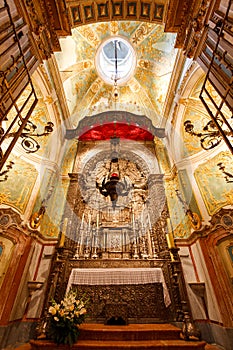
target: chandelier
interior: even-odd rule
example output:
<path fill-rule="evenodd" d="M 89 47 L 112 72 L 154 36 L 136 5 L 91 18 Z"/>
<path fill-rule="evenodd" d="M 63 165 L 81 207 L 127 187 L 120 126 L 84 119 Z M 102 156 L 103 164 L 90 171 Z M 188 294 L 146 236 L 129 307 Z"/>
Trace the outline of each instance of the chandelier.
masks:
<path fill-rule="evenodd" d="M 130 190 L 130 187 L 127 182 L 125 178 L 122 180 L 120 175 L 119 160 L 119 138 L 115 137 L 112 137 L 110 142 L 111 144 L 110 165 L 109 170 L 107 175 L 103 178 L 101 186 L 96 182 L 96 186 L 104 197 L 108 197 L 109 196 L 111 200 L 113 208 L 115 209 L 117 202 L 119 196 L 127 196 Z"/>

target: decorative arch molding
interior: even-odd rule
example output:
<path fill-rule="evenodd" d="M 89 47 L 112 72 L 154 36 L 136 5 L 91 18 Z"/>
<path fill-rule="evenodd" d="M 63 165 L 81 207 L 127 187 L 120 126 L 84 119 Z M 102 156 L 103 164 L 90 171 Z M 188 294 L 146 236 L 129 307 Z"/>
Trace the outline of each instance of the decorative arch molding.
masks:
<path fill-rule="evenodd" d="M 1 296 L 0 305 L 0 325 L 5 324 L 9 321 L 12 309 L 18 290 L 25 265 L 31 248 L 32 242 L 32 237 L 27 233 L 27 228 L 22 226 L 22 220 L 19 214 L 15 212 L 11 207 L 6 209 L 0 209 L 0 236 L 3 237 L 6 243 L 10 248 L 11 253 L 8 257 L 5 265 L 4 276 L 3 280 L 1 281 L 0 292 Z"/>
<path fill-rule="evenodd" d="M 22 302 L 21 311 L 26 309 L 26 304 L 21 300 L 27 300 L 27 295 L 21 295 L 22 280 L 28 281 L 29 277 L 25 277 L 31 262 L 32 265 L 38 264 L 42 257 L 38 252 L 44 252 L 44 246 L 51 246 L 50 251 L 52 255 L 53 250 L 52 246 L 55 246 L 57 240 L 44 238 L 38 231 L 29 229 L 29 228 L 21 218 L 19 214 L 15 212 L 12 208 L 0 208 L 0 241 L 4 242 L 5 249 L 4 264 L 1 268 L 0 274 L 4 273 L 0 282 L 0 293 L 1 297 L 0 302 L 0 326 L 8 325 L 10 320 L 12 321 L 16 315 L 17 303 L 18 301 Z M 50 254 L 46 259 L 51 259 Z M 17 317 L 18 321 L 22 315 L 21 316 Z M 51 262 L 47 260 L 46 264 Z"/>
<path fill-rule="evenodd" d="M 137 115 L 129 112 L 123 111 L 108 111 L 91 116 L 87 116 L 82 119 L 79 123 L 76 129 L 68 129 L 66 132 L 66 138 L 69 139 L 78 138 L 81 140 L 89 139 L 85 135 L 91 130 L 96 129 L 101 126 L 102 127 L 109 125 L 113 126 L 112 127 L 112 133 L 105 136 L 101 130 L 102 129 L 98 130 L 99 134 L 98 139 L 104 139 L 113 137 L 116 131 L 116 137 L 121 137 L 117 135 L 118 128 L 124 126 L 129 126 L 133 127 L 140 132 L 139 130 L 144 131 L 144 140 L 152 140 L 154 135 L 160 138 L 165 138 L 165 132 L 164 128 L 158 128 L 154 127 L 151 121 L 147 116 L 143 115 Z M 137 135 L 133 135 L 128 139 L 137 139 Z M 92 135 L 91 139 L 94 140 L 97 139 Z"/>
<path fill-rule="evenodd" d="M 189 68 L 186 73 L 182 81 L 178 94 L 179 98 L 177 100 L 176 106 L 175 106 L 171 122 L 174 126 L 172 136 L 172 149 L 175 150 L 174 157 L 178 163 L 182 159 L 184 159 L 184 155 L 181 153 L 184 153 L 183 148 L 184 142 L 181 129 L 183 127 L 182 123 L 186 114 L 187 109 L 193 106 L 197 109 L 197 103 L 198 105 L 198 111 L 203 113 L 207 115 L 206 111 L 200 100 L 196 102 L 191 96 L 195 87 L 202 78 L 204 79 L 204 74 L 202 69 L 194 62 Z M 180 147 L 177 147 L 177 134 L 181 135 L 180 140 Z M 202 151 L 201 147 L 199 151 Z"/>
<path fill-rule="evenodd" d="M 24 240 L 20 234 L 19 235 L 19 231 L 24 231 L 22 225 L 22 220 L 19 214 L 16 212 L 11 208 L 6 208 L 8 209 L 0 209 L 0 235 L 9 239 L 15 244 L 22 243 L 22 238 L 24 242 Z M 17 234 L 16 232 L 17 229 Z"/>
<path fill-rule="evenodd" d="M 226 254 L 230 254 L 226 251 L 226 247 L 233 246 L 233 209 L 227 208 L 222 208 L 213 216 L 209 222 L 209 226 L 204 226 L 200 231 L 193 231 L 192 235 L 187 239 L 176 239 L 177 247 L 186 247 L 188 246 L 193 247 L 198 246 L 201 248 L 202 256 L 200 262 L 198 256 L 194 256 L 195 263 L 200 264 L 205 267 L 209 282 L 205 284 L 206 294 L 208 299 L 208 294 L 207 290 L 213 289 L 218 304 L 217 306 L 220 312 L 222 325 L 225 327 L 233 327 L 233 317 L 231 312 L 226 312 L 226 310 L 232 310 L 233 308 L 232 287 L 233 261 L 231 270 L 226 268 L 226 260 L 229 265 L 230 258 L 226 259 Z M 203 272 L 202 267 L 200 268 L 202 279 L 203 277 Z M 218 248 L 223 244 L 223 249 Z M 213 308 L 211 304 L 208 308 L 209 309 Z M 197 281 L 198 284 L 201 281 Z"/>
<path fill-rule="evenodd" d="M 233 316 L 231 312 L 226 312 L 226 310 L 233 310 L 232 287 L 232 281 L 229 276 L 224 265 L 224 258 L 218 247 L 224 241 L 233 242 L 233 210 L 229 209 L 221 209 L 218 213 L 213 216 L 210 222 L 211 224 L 210 228 L 205 231 L 205 236 L 200 239 L 200 244 L 205 261 L 205 262 L 216 297 L 218 301 L 220 311 L 224 327 L 233 327 Z"/>

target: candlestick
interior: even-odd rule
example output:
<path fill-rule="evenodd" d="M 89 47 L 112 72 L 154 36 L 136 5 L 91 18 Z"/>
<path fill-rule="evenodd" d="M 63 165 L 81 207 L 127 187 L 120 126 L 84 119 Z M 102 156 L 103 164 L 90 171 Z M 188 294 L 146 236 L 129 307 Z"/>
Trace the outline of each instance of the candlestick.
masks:
<path fill-rule="evenodd" d="M 152 230 L 152 227 L 150 217 L 149 211 L 148 213 L 148 217 L 149 229 Z"/>
<path fill-rule="evenodd" d="M 172 228 L 170 218 L 167 219 L 167 223 L 168 233 L 166 235 L 168 246 L 169 249 L 174 248 L 175 248 L 175 244 L 174 239 Z"/>
<path fill-rule="evenodd" d="M 135 227 L 134 226 L 135 222 L 134 215 L 134 208 L 132 211 L 132 218 L 133 230 Z"/>
<path fill-rule="evenodd" d="M 79 248 L 79 254 L 81 257 L 82 253 L 82 245 L 83 241 L 82 243 L 83 239 L 83 232 L 81 231 L 80 241 Z"/>
<path fill-rule="evenodd" d="M 91 228 L 91 214 L 89 214 L 88 217 L 88 231 L 90 234 Z"/>
<path fill-rule="evenodd" d="M 152 257 L 152 252 L 153 254 L 152 249 L 151 234 L 150 228 L 147 232 L 148 247 L 148 253 L 149 257 Z"/>
<path fill-rule="evenodd" d="M 99 227 L 99 213 L 97 213 L 96 223 L 97 231 Z"/>
<path fill-rule="evenodd" d="M 63 222 L 62 232 L 61 235 L 59 247 L 63 247 L 65 242 L 66 231 L 68 222 L 68 218 L 65 218 Z"/>
<path fill-rule="evenodd" d="M 141 214 L 141 228 L 143 234 L 144 228 L 144 209 L 142 209 Z"/>

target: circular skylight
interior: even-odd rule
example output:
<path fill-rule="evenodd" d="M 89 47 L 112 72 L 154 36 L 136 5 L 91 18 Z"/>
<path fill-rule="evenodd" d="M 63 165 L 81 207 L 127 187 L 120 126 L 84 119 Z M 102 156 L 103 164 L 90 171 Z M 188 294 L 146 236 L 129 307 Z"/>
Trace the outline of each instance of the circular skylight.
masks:
<path fill-rule="evenodd" d="M 102 42 L 97 51 L 95 60 L 96 66 L 98 73 L 103 80 L 107 83 L 113 85 L 117 82 L 117 85 L 121 85 L 127 82 L 131 77 L 135 69 L 136 65 L 136 57 L 135 52 L 131 44 L 127 40 L 123 38 L 118 36 L 114 36 L 109 38 Z"/>

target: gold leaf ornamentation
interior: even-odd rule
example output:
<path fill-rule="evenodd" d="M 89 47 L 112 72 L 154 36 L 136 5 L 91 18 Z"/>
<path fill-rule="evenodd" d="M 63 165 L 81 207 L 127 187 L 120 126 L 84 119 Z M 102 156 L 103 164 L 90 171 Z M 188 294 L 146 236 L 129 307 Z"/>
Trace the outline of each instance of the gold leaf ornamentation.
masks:
<path fill-rule="evenodd" d="M 142 23 L 139 27 L 134 34 L 131 39 L 132 43 L 136 44 L 137 45 L 141 43 L 148 35 L 154 27 L 153 24 L 146 23 Z"/>

